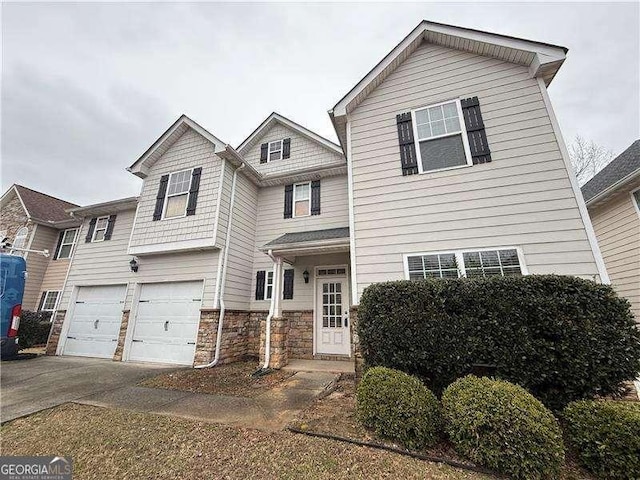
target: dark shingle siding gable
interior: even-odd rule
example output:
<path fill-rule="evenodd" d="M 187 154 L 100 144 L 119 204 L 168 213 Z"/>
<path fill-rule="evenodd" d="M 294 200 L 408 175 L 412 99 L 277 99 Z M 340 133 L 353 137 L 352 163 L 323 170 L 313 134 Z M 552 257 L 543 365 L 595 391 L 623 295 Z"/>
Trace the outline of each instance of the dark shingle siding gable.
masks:
<path fill-rule="evenodd" d="M 640 140 L 636 140 L 633 144 L 606 166 L 599 172 L 581 188 L 584 199 L 588 201 L 629 175 L 640 170 Z"/>

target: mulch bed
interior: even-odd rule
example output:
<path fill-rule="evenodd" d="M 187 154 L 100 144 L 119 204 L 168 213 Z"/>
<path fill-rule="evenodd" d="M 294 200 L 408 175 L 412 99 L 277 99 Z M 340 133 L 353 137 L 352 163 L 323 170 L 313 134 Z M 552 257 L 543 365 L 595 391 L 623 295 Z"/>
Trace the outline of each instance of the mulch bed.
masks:
<path fill-rule="evenodd" d="M 257 361 L 244 361 L 203 369 L 186 369 L 160 375 L 143 381 L 140 386 L 201 393 L 246 397 L 253 398 L 283 383 L 295 373 L 291 371 L 278 370 L 261 377 L 254 377 L 250 375 L 257 370 Z"/>

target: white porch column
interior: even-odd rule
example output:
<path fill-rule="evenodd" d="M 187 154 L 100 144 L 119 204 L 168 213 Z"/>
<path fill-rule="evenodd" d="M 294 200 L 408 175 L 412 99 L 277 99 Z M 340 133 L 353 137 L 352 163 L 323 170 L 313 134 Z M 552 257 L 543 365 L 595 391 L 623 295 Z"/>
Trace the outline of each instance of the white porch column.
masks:
<path fill-rule="evenodd" d="M 274 264 L 274 282 L 272 295 L 274 299 L 273 318 L 280 318 L 281 316 L 282 284 L 283 286 L 283 264 L 282 257 L 276 257 Z"/>

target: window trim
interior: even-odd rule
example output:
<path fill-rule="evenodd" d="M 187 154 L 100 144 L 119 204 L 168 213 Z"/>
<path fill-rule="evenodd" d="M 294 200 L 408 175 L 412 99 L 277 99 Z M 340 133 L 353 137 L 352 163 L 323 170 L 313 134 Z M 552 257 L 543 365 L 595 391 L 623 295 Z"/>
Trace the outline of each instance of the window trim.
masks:
<path fill-rule="evenodd" d="M 44 300 L 42 303 L 42 308 L 38 311 L 44 311 L 51 312 L 55 311 L 56 308 L 60 299 L 60 291 L 50 291 L 48 290 L 43 292 L 45 295 Z M 56 293 L 56 298 L 54 303 L 53 308 L 50 309 L 44 308 L 46 305 L 50 294 L 53 294 L 51 293 Z"/>
<path fill-rule="evenodd" d="M 464 263 L 463 254 L 468 253 L 488 251 L 511 250 L 516 250 L 522 275 L 529 275 L 529 271 L 525 262 L 524 255 L 521 247 L 510 245 L 512 246 L 504 246 L 460 249 L 444 250 L 423 252 L 407 253 L 403 254 L 403 263 L 404 275 L 406 280 L 410 280 L 408 258 L 415 256 L 437 255 L 448 254 L 454 254 L 455 256 L 458 267 L 459 274 L 458 278 L 466 278 L 466 269 Z"/>
<path fill-rule="evenodd" d="M 190 189 L 191 185 L 191 180 L 193 176 L 194 167 L 171 172 L 170 171 L 165 195 L 161 220 L 170 220 L 182 218 L 186 217 L 189 200 Z M 180 196 L 182 195 L 187 195 L 187 199 L 184 210 L 183 214 L 179 216 L 166 217 L 166 212 L 168 204 L 168 198 L 176 196 Z M 170 184 L 171 186 L 171 180 L 173 176 L 188 171 L 190 172 L 189 179 L 189 186 L 186 192 L 177 193 L 169 194 Z"/>
<path fill-rule="evenodd" d="M 306 217 L 311 216 L 311 181 L 306 182 L 293 183 L 292 202 L 292 218 L 302 218 Z M 308 198 L 305 200 L 308 201 L 308 213 L 304 215 L 296 215 L 296 202 L 301 201 L 306 201 L 303 199 L 296 200 L 296 192 L 297 186 L 308 185 Z"/>
<path fill-rule="evenodd" d="M 461 98 L 458 97 L 440 102 L 419 107 L 411 110 L 412 125 L 414 141 L 418 163 L 418 174 L 425 174 L 453 170 L 473 166 L 473 160 L 471 154 L 464 118 L 461 105 Z M 424 170 L 423 165 L 420 148 L 420 141 L 418 137 L 416 112 L 430 108 L 444 105 L 453 102 L 456 104 L 460 126 L 460 131 L 453 133 L 447 133 L 431 137 L 421 141 L 427 141 L 459 135 L 461 135 L 467 164 L 463 165 L 459 165 L 430 170 Z"/>
<path fill-rule="evenodd" d="M 104 231 L 105 235 L 109 225 L 109 215 L 105 216 L 102 216 L 96 217 L 96 221 L 93 232 L 92 237 L 91 243 L 105 241 L 104 235 L 102 239 L 98 240 L 96 239 L 96 235 L 99 230 Z M 103 228 L 98 229 L 98 222 L 102 219 L 106 219 L 106 224 L 103 230 Z"/>
<path fill-rule="evenodd" d="M 638 215 L 640 218 L 640 187 L 635 189 L 630 192 L 631 198 L 631 200 Z M 638 193 L 638 197 L 636 200 L 636 198 L 635 194 Z"/>
<path fill-rule="evenodd" d="M 277 140 L 268 142 L 267 155 L 267 163 L 268 163 L 273 160 L 271 158 L 271 153 L 273 152 L 274 153 L 278 152 L 279 154 L 279 158 L 274 158 L 273 161 L 282 160 L 283 158 L 283 140 L 285 139 L 279 139 L 281 140 Z M 279 144 L 279 148 L 277 149 L 272 150 L 270 146 L 278 144 Z"/>
<path fill-rule="evenodd" d="M 56 256 L 55 260 L 62 259 L 70 259 L 73 253 L 73 250 L 77 241 L 78 237 L 79 228 L 70 228 L 64 230 L 61 243 Z M 75 233 L 71 243 L 65 243 L 64 240 L 67 232 L 75 229 Z M 68 246 L 67 245 L 71 246 L 68 257 L 61 257 L 60 255 L 64 246 Z M 108 220 L 107 222 L 107 229 L 108 227 Z M 96 222 L 97 225 L 97 219 Z M 106 229 L 105 232 L 106 234 Z"/>
<path fill-rule="evenodd" d="M 263 300 L 271 300 L 272 296 L 273 296 L 274 282 L 274 273 L 273 269 L 269 270 L 265 270 L 265 282 L 263 296 Z M 269 297 L 268 292 L 268 288 L 271 287 L 271 294 Z M 269 281 L 269 276 L 271 276 L 271 281 Z"/>

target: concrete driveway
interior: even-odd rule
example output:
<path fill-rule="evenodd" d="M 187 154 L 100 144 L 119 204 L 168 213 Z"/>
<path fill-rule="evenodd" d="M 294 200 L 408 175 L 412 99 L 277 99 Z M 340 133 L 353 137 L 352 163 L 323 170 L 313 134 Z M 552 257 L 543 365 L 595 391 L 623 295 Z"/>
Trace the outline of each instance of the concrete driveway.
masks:
<path fill-rule="evenodd" d="M 183 367 L 135 363 L 115 362 L 110 360 L 78 357 L 52 357 L 42 356 L 31 360 L 11 361 L 3 361 L 0 365 L 0 421 L 4 422 L 67 402 L 133 385 L 146 378 Z"/>

